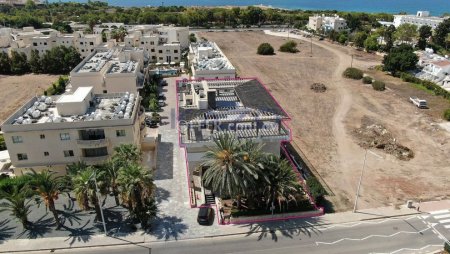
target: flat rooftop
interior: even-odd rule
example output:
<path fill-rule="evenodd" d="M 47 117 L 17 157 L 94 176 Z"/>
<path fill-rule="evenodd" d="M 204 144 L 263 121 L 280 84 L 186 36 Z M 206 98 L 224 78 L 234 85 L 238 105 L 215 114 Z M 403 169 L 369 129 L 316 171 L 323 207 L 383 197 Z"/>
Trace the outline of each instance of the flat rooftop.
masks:
<path fill-rule="evenodd" d="M 59 103 L 65 103 L 82 102 L 93 89 L 92 87 L 80 87 L 72 94 L 62 94 L 56 102 Z"/>
<path fill-rule="evenodd" d="M 113 49 L 103 52 L 97 52 L 94 54 L 81 65 L 76 72 L 78 73 L 99 72 L 105 67 L 107 63 L 110 63 L 110 68 L 108 69 L 108 73 L 131 73 L 135 71 L 137 67 L 138 63 L 130 60 L 125 62 L 121 62 L 118 56 L 120 52 L 117 50 L 111 50 Z"/>
<path fill-rule="evenodd" d="M 128 119 L 132 116 L 138 102 L 138 96 L 131 93 L 122 93 L 118 94 L 105 94 L 95 95 L 85 113 L 81 115 L 61 116 L 59 113 L 55 102 L 60 102 L 61 98 L 64 102 L 68 102 L 64 98 L 76 99 L 79 95 L 70 96 L 72 95 L 52 96 L 43 96 L 34 98 L 31 100 L 6 121 L 5 124 L 19 125 L 51 123 L 72 122 L 97 121 Z"/>
<path fill-rule="evenodd" d="M 208 41 L 203 41 L 191 44 L 192 52 L 195 56 L 195 60 L 193 64 L 194 69 L 199 70 L 221 70 L 226 69 L 233 70 L 235 69 L 229 60 L 228 60 L 215 43 Z"/>

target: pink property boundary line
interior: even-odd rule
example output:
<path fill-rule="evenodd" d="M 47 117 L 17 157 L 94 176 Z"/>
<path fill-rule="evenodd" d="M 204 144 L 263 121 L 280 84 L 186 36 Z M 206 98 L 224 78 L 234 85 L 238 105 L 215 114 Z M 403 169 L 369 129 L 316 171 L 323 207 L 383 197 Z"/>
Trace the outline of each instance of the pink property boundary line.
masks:
<path fill-rule="evenodd" d="M 292 141 L 292 130 L 287 124 L 292 118 L 284 109 L 267 88 L 263 82 L 259 78 L 255 77 L 251 77 L 249 78 L 235 78 L 205 79 L 182 79 L 176 80 L 176 105 L 177 123 L 179 147 L 184 149 L 185 156 L 186 174 L 188 186 L 189 200 L 191 208 L 197 208 L 198 206 L 192 202 L 192 197 L 190 180 L 189 175 L 189 163 L 188 163 L 186 146 L 182 145 L 181 138 L 181 132 L 179 124 L 179 97 L 178 99 L 179 86 L 178 84 L 184 80 L 195 81 L 204 81 L 235 80 L 257 80 L 271 97 L 282 111 L 287 115 L 287 119 L 282 120 L 282 124 L 289 130 L 289 141 L 280 141 L 280 146 L 283 150 L 287 156 L 293 168 L 297 168 L 293 162 L 285 149 L 281 144 L 287 143 Z M 250 220 L 243 222 L 235 223 L 237 224 L 261 222 L 276 221 L 283 220 L 304 218 L 320 216 L 324 214 L 323 208 L 318 208 L 315 203 L 310 194 L 307 190 L 307 195 L 314 206 L 315 209 L 320 211 L 318 214 L 308 215 L 293 216 L 277 218 L 272 218 L 257 220 Z M 220 224 L 219 217 L 219 212 L 216 204 L 214 204 L 216 212 L 216 216 L 219 224 Z M 304 180 L 303 179 L 298 171 L 296 172 L 300 179 Z M 306 187 L 303 181 L 303 186 Z"/>

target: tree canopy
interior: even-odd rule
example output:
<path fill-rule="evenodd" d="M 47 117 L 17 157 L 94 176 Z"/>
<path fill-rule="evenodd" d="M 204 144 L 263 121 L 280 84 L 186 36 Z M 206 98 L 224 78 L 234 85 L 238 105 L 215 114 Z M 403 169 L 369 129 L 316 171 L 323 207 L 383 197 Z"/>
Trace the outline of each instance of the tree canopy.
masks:
<path fill-rule="evenodd" d="M 402 71 L 401 72 L 410 70 L 415 69 L 418 61 L 418 58 L 411 46 L 406 44 L 403 44 L 399 46 L 392 48 L 388 54 L 384 56 L 383 60 L 384 70 L 392 72 Z"/>

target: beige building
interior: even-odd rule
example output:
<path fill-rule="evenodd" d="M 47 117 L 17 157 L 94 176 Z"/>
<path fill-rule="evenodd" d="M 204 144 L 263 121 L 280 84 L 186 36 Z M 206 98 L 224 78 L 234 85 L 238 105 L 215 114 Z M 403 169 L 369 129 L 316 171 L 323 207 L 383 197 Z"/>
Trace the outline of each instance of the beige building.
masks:
<path fill-rule="evenodd" d="M 307 28 L 312 30 L 317 31 L 323 30 L 324 32 L 328 32 L 333 30 L 338 32 L 343 31 L 347 29 L 347 25 L 346 20 L 342 18 L 337 15 L 333 16 L 326 16 L 322 14 L 323 15 L 317 15 L 311 16 L 309 17 L 309 21 L 307 25 Z"/>
<path fill-rule="evenodd" d="M 144 115 L 140 108 L 140 98 L 135 92 L 115 94 L 95 94 L 92 87 L 80 87 L 74 93 L 58 96 L 33 98 L 5 121 L 2 126 L 5 140 L 15 174 L 22 174 L 32 169 L 39 170 L 49 167 L 54 171 L 65 174 L 65 165 L 81 161 L 91 164 L 102 163 L 110 157 L 115 147 L 121 144 L 136 144 L 140 147 L 141 135 L 141 124 Z"/>
<path fill-rule="evenodd" d="M 188 58 L 191 66 L 190 66 L 192 73 L 192 78 L 197 79 L 228 79 L 236 77 L 236 71 L 231 63 L 219 48 L 216 43 L 209 41 L 203 41 L 196 43 L 192 43 L 190 46 Z"/>
<path fill-rule="evenodd" d="M 75 90 L 79 87 L 88 86 L 92 86 L 94 93 L 100 94 L 113 93 L 122 93 L 128 91 L 135 92 L 143 86 L 144 76 L 142 72 L 144 62 L 142 50 L 133 48 L 129 49 L 125 48 L 114 48 L 107 51 L 94 51 L 91 55 L 87 57 L 70 72 L 70 83 L 69 87 L 71 90 Z"/>
<path fill-rule="evenodd" d="M 178 85 L 179 104 L 178 117 L 180 132 L 180 144 L 185 147 L 191 185 L 191 191 L 195 192 L 193 196 L 199 196 L 201 200 L 199 204 L 212 200 L 210 191 L 205 190 L 201 182 L 202 175 L 206 169 L 201 166 L 205 152 L 214 146 L 214 141 L 219 135 L 228 134 L 240 139 L 250 139 L 263 145 L 264 152 L 280 155 L 280 142 L 290 141 L 290 131 L 284 122 L 290 118 L 259 81 L 255 79 L 231 79 L 226 80 L 180 81 Z"/>

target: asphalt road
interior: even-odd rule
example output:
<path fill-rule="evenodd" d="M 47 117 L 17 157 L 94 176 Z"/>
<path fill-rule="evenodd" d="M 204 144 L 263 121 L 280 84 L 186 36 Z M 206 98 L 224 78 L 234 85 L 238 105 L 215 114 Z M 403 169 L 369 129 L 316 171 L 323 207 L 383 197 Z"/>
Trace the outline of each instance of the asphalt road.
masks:
<path fill-rule="evenodd" d="M 296 253 L 343 253 L 347 254 L 358 253 L 428 253 L 434 250 L 442 249 L 443 241 L 433 227 L 417 216 L 398 219 L 392 219 L 327 226 L 315 226 L 279 231 L 262 233 L 258 232 L 248 235 L 241 235 L 190 240 L 159 242 L 145 244 L 138 246 L 134 245 L 68 250 L 56 250 L 52 253 L 69 253 L 92 254 L 102 253 L 113 254 L 144 254 L 148 253 L 157 254 L 161 253 L 168 254 L 174 253 L 193 254 L 232 253 L 260 254 L 265 253 L 275 254 Z"/>

